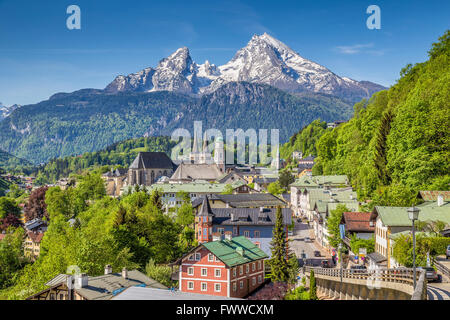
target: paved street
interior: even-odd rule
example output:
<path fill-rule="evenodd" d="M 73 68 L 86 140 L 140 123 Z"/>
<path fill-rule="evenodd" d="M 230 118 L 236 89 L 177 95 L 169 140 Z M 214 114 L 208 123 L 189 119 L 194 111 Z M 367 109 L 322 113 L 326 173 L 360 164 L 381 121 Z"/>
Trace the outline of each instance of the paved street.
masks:
<path fill-rule="evenodd" d="M 301 223 L 296 221 L 295 224 L 294 235 L 289 237 L 292 241 L 290 241 L 290 246 L 300 260 L 302 252 L 306 253 L 307 264 L 311 264 L 319 266 L 322 260 L 331 258 L 323 248 L 318 244 L 314 241 L 313 232 L 307 224 Z M 321 251 L 321 257 L 314 257 L 314 251 Z M 309 242 L 304 242 L 305 237 L 308 237 L 313 241 Z"/>

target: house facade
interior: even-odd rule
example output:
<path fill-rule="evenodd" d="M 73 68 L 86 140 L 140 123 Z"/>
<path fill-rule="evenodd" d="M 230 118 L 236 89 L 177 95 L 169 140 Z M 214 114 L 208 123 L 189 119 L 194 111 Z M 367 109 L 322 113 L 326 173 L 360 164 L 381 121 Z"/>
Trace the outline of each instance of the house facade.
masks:
<path fill-rule="evenodd" d="M 248 295 L 264 283 L 264 260 L 268 257 L 265 253 L 249 240 L 244 237 L 232 237 L 228 233 L 226 238 L 218 238 L 214 241 L 203 243 L 198 246 L 176 262 L 179 266 L 179 290 L 185 292 L 226 297 L 242 298 Z"/>
<path fill-rule="evenodd" d="M 234 237 L 243 236 L 253 242 L 257 247 L 261 249 L 270 257 L 271 253 L 270 246 L 272 239 L 276 218 L 276 208 L 244 208 L 240 207 L 236 208 L 212 208 L 208 197 L 204 197 L 203 202 L 195 217 L 195 227 L 196 239 L 201 243 L 212 241 L 214 234 L 224 235 L 229 234 Z M 283 221 L 287 238 L 288 227 L 292 222 L 292 216 L 290 208 L 282 208 Z"/>

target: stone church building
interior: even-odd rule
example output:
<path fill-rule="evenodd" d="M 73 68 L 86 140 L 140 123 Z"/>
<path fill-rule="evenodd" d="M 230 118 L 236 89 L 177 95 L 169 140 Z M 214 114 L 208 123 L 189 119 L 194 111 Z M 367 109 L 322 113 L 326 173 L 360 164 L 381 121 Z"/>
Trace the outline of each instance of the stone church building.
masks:
<path fill-rule="evenodd" d="M 174 172 L 176 166 L 168 156 L 163 152 L 140 152 L 136 158 L 130 166 L 128 171 L 127 184 L 132 186 L 136 185 L 140 185 L 149 186 L 157 182 L 157 180 L 163 176 L 170 177 Z"/>

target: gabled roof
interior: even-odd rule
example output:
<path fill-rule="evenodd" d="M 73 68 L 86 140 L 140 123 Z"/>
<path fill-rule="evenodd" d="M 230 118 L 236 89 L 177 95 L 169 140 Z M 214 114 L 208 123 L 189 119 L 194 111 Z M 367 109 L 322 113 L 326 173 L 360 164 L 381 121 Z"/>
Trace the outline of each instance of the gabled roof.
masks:
<path fill-rule="evenodd" d="M 171 159 L 167 155 L 166 153 L 162 152 L 139 152 L 138 156 L 135 159 L 129 168 L 132 169 L 173 169 L 174 165 Z"/>
<path fill-rule="evenodd" d="M 74 290 L 88 300 L 106 300 L 111 298 L 125 289 L 134 286 L 142 286 L 163 289 L 167 289 L 167 287 L 156 281 L 150 278 L 138 270 L 129 270 L 127 279 L 122 277 L 121 273 L 114 273 L 92 277 L 88 276 L 88 286 Z M 60 274 L 55 277 L 46 283 L 46 285 L 53 287 L 67 281 L 67 275 L 63 274 Z M 27 299 L 29 299 L 43 292 L 43 291 L 40 292 Z"/>
<path fill-rule="evenodd" d="M 351 232 L 374 232 L 376 225 L 370 226 L 371 214 L 370 212 L 344 212 L 342 219 L 345 226 L 345 230 Z"/>
<path fill-rule="evenodd" d="M 207 195 L 206 194 L 203 198 L 202 205 L 199 212 L 198 213 L 199 216 L 208 216 L 213 214 L 211 209 Z"/>
<path fill-rule="evenodd" d="M 173 180 L 180 180 L 178 181 L 186 180 L 190 181 L 195 180 L 215 180 L 219 178 L 223 174 L 219 168 L 216 164 L 201 164 L 185 163 L 181 163 L 173 174 L 170 179 Z"/>
<path fill-rule="evenodd" d="M 423 199 L 425 201 L 437 201 L 439 195 L 443 195 L 444 201 L 448 202 L 449 200 L 450 202 L 450 191 L 419 191 L 418 197 Z"/>
<path fill-rule="evenodd" d="M 229 267 L 232 267 L 251 262 L 259 260 L 268 258 L 268 255 L 254 244 L 254 243 L 243 236 L 238 236 L 240 237 L 235 237 L 230 240 L 213 241 L 211 242 L 201 244 L 225 264 Z M 243 249 L 242 254 L 238 252 L 239 248 Z"/>
<path fill-rule="evenodd" d="M 398 207 L 376 206 L 371 214 L 379 217 L 384 225 L 393 227 L 398 226 L 411 226 L 411 221 L 408 216 L 407 207 Z M 440 206 L 442 207 L 437 206 L 428 206 L 420 207 L 419 217 L 419 221 L 442 221 L 448 224 L 450 223 L 450 206 Z"/>
<path fill-rule="evenodd" d="M 265 208 L 262 210 L 259 208 L 212 208 L 213 218 L 213 225 L 228 225 L 267 226 L 271 226 L 275 225 L 276 219 L 276 208 Z M 289 226 L 292 222 L 292 214 L 291 209 L 283 208 L 281 210 L 283 217 L 283 223 Z"/>

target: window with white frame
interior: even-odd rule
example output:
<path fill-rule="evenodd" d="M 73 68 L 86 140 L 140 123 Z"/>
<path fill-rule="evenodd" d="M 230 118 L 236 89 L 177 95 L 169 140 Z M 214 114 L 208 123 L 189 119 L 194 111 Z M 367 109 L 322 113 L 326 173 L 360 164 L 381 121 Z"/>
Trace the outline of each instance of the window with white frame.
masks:
<path fill-rule="evenodd" d="M 256 285 L 256 277 L 252 277 L 252 284 L 253 286 Z"/>
<path fill-rule="evenodd" d="M 258 261 L 258 269 L 261 269 L 261 261 Z"/>
<path fill-rule="evenodd" d="M 255 263 L 252 263 L 252 271 L 255 271 L 256 267 Z"/>
<path fill-rule="evenodd" d="M 224 233 L 224 228 L 218 228 L 217 230 L 222 236 Z"/>
<path fill-rule="evenodd" d="M 260 236 L 260 231 L 254 231 L 254 236 L 255 238 L 259 238 Z"/>
<path fill-rule="evenodd" d="M 195 259 L 196 261 L 200 261 L 201 257 L 201 254 L 199 253 L 195 253 Z"/>
<path fill-rule="evenodd" d="M 233 276 L 236 277 L 237 272 L 236 268 L 233 268 Z"/>
<path fill-rule="evenodd" d="M 214 260 L 214 255 L 210 253 L 209 255 L 208 253 L 208 260 L 209 262 L 213 262 Z"/>
<path fill-rule="evenodd" d="M 221 290 L 221 284 L 217 283 L 215 285 L 215 292 L 220 292 Z"/>
<path fill-rule="evenodd" d="M 243 273 L 243 267 L 241 264 L 240 269 L 240 275 L 244 274 Z"/>
<path fill-rule="evenodd" d="M 192 267 L 190 267 L 186 270 L 188 271 L 188 275 L 194 275 L 194 268 Z"/>
<path fill-rule="evenodd" d="M 207 283 L 206 282 L 202 282 L 201 285 L 201 291 L 207 291 Z"/>
<path fill-rule="evenodd" d="M 246 267 L 246 273 L 249 273 L 249 264 L 247 264 Z"/>
<path fill-rule="evenodd" d="M 262 277 L 260 274 L 258 277 L 258 283 L 261 283 L 262 281 Z"/>
<path fill-rule="evenodd" d="M 237 285 L 235 281 L 233 284 L 233 291 L 235 292 L 237 289 Z"/>
<path fill-rule="evenodd" d="M 188 259 L 188 260 L 193 261 L 194 259 L 194 255 L 190 255 Z"/>
<path fill-rule="evenodd" d="M 215 277 L 221 277 L 221 269 L 215 269 Z"/>
<path fill-rule="evenodd" d="M 192 281 L 188 281 L 187 285 L 188 283 L 188 290 L 194 290 L 194 282 Z"/>
<path fill-rule="evenodd" d="M 201 271 L 201 276 L 207 276 L 207 268 L 202 268 Z"/>
<path fill-rule="evenodd" d="M 241 290 L 244 286 L 244 283 L 241 279 L 240 284 L 240 288 Z"/>
<path fill-rule="evenodd" d="M 244 236 L 248 238 L 250 237 L 250 231 L 244 231 Z"/>

